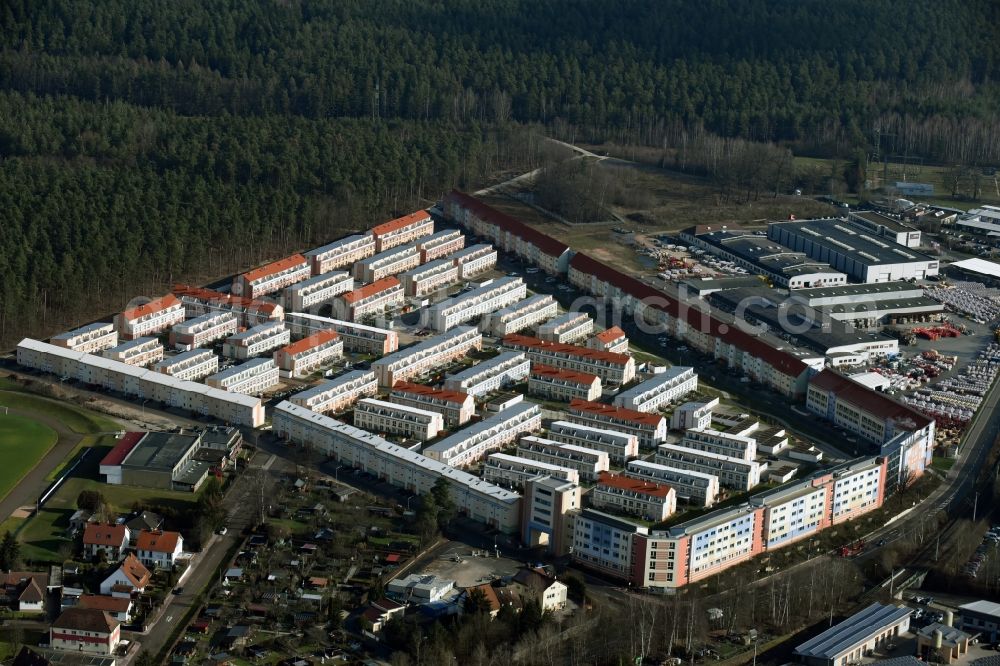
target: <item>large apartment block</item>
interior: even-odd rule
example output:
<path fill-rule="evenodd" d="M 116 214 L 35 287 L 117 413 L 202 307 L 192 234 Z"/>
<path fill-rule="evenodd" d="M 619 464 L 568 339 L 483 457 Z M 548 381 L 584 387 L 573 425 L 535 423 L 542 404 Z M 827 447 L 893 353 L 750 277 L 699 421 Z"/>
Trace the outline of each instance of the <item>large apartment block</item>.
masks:
<path fill-rule="evenodd" d="M 390 275 L 341 295 L 335 303 L 335 311 L 340 317 L 354 321 L 360 321 L 383 314 L 388 310 L 395 308 L 403 304 L 404 300 L 404 294 L 402 286 L 396 277 Z"/>
<path fill-rule="evenodd" d="M 430 325 L 437 331 L 444 331 L 512 304 L 524 298 L 526 294 L 526 286 L 520 277 L 505 277 L 488 282 L 484 285 L 433 305 L 429 310 Z"/>
<path fill-rule="evenodd" d="M 68 349 L 85 353 L 96 353 L 118 345 L 118 334 L 113 323 L 97 322 L 53 336 L 50 340 L 51 344 Z"/>
<path fill-rule="evenodd" d="M 104 357 L 138 367 L 146 367 L 163 359 L 164 349 L 157 338 L 149 337 L 141 337 L 130 340 L 100 353 Z"/>
<path fill-rule="evenodd" d="M 516 334 L 504 336 L 503 345 L 508 349 L 524 352 L 533 363 L 539 363 L 567 370 L 584 372 L 597 375 L 605 384 L 625 384 L 635 377 L 635 360 L 629 355 L 600 351 L 574 345 L 550 342 L 533 337 Z"/>
<path fill-rule="evenodd" d="M 450 260 L 440 259 L 422 265 L 399 274 L 399 279 L 402 284 L 406 296 L 420 298 L 432 294 L 453 284 L 458 281 L 458 269 Z"/>
<path fill-rule="evenodd" d="M 396 383 L 388 397 L 389 401 L 397 404 L 406 405 L 439 413 L 443 416 L 446 427 L 452 428 L 467 423 L 475 415 L 475 403 L 473 397 L 467 393 L 444 389 L 438 389 L 428 386 L 403 381 Z"/>
<path fill-rule="evenodd" d="M 420 253 L 415 245 L 406 245 L 381 252 L 373 256 L 358 262 L 354 266 L 354 277 L 365 284 L 376 282 L 384 278 L 396 275 L 421 265 Z"/>
<path fill-rule="evenodd" d="M 443 230 L 420 240 L 417 245 L 421 253 L 421 263 L 427 263 L 457 252 L 465 247 L 465 237 L 460 230 Z"/>
<path fill-rule="evenodd" d="M 306 390 L 293 395 L 288 399 L 292 403 L 319 413 L 334 413 L 346 410 L 358 400 L 367 397 L 374 397 L 378 392 L 378 383 L 373 371 L 352 370 L 333 379 L 324 381 Z"/>
<path fill-rule="evenodd" d="M 225 341 L 222 352 L 224 356 L 241 360 L 252 358 L 275 350 L 287 345 L 290 341 L 291 333 L 285 326 L 283 322 L 274 321 L 258 325 L 241 333 L 230 336 Z"/>
<path fill-rule="evenodd" d="M 598 333 L 587 340 L 586 347 L 601 351 L 624 354 L 628 352 L 629 342 L 625 333 L 620 327 L 614 326 Z"/>
<path fill-rule="evenodd" d="M 641 460 L 633 460 L 628 463 L 624 472 L 628 476 L 638 479 L 643 479 L 671 486 L 677 493 L 678 497 L 697 507 L 710 507 L 715 504 L 717 496 L 720 491 L 720 485 L 718 477 L 714 475 L 690 470 L 686 470 Z"/>
<path fill-rule="evenodd" d="M 376 252 L 383 252 L 388 249 L 413 242 L 426 236 L 433 234 L 434 230 L 433 220 L 427 212 L 422 210 L 375 226 L 368 232 L 376 239 Z"/>
<path fill-rule="evenodd" d="M 666 440 L 667 430 L 667 420 L 662 416 L 599 403 L 580 400 L 575 400 L 570 403 L 568 422 L 636 435 L 641 447 L 654 448 Z"/>
<path fill-rule="evenodd" d="M 182 322 L 185 318 L 185 307 L 172 293 L 126 310 L 115 316 L 115 326 L 121 339 L 130 340 L 140 337 L 155 335 L 168 329 L 175 324 Z"/>
<path fill-rule="evenodd" d="M 548 476 L 572 483 L 579 484 L 580 478 L 578 471 L 569 468 L 502 453 L 493 453 L 483 462 L 482 477 L 489 482 L 510 487 L 522 487 L 527 480 L 540 476 Z"/>
<path fill-rule="evenodd" d="M 378 356 L 383 356 L 398 350 L 398 335 L 395 331 L 352 322 L 302 313 L 289 313 L 286 323 L 293 335 L 297 337 L 307 336 L 324 329 L 331 329 L 336 331 L 343 341 L 345 350 Z"/>
<path fill-rule="evenodd" d="M 470 518 L 496 528 L 505 533 L 516 533 L 519 527 L 521 495 L 487 482 L 480 478 L 426 457 L 416 452 L 391 443 L 374 434 L 287 402 L 282 402 L 274 410 L 273 429 L 276 434 L 293 442 L 309 446 L 343 464 L 355 467 L 371 473 L 394 486 L 422 495 L 428 493 L 438 479 L 444 478 L 449 484 L 457 509 Z"/>
<path fill-rule="evenodd" d="M 558 304 L 551 295 L 540 294 L 531 296 L 518 302 L 489 314 L 483 323 L 485 329 L 492 331 L 493 335 L 500 337 L 533 327 L 557 314 L 558 310 Z"/>
<path fill-rule="evenodd" d="M 445 389 L 465 392 L 474 397 L 478 397 L 499 390 L 523 380 L 529 375 L 531 364 L 522 352 L 503 352 L 498 355 L 460 372 L 446 377 L 443 385 Z"/>
<path fill-rule="evenodd" d="M 496 266 L 498 255 L 497 251 L 489 244 L 477 244 L 456 252 L 448 257 L 458 269 L 458 277 L 462 280 L 467 280 L 479 274 L 492 269 Z"/>
<path fill-rule="evenodd" d="M 196 381 L 218 372 L 219 359 L 213 351 L 204 349 L 193 349 L 156 363 L 151 370 L 183 380 Z"/>
<path fill-rule="evenodd" d="M 588 495 L 591 505 L 598 509 L 607 509 L 636 516 L 651 521 L 664 521 L 676 512 L 676 491 L 669 486 L 645 480 L 605 472 L 601 474 L 597 484 Z"/>
<path fill-rule="evenodd" d="M 602 395 L 602 387 L 600 378 L 592 374 L 561 369 L 537 363 L 532 366 L 528 381 L 528 393 L 550 400 L 569 402 L 574 399 L 581 399 L 590 401 L 597 400 Z"/>
<path fill-rule="evenodd" d="M 311 265 L 312 274 L 318 276 L 336 270 L 353 266 L 356 262 L 372 256 L 376 253 L 376 238 L 372 235 L 366 234 L 364 235 L 354 235 L 340 239 L 324 246 L 306 252 L 304 256 L 308 259 Z"/>
<path fill-rule="evenodd" d="M 312 273 L 310 264 L 302 254 L 294 254 L 243 274 L 234 278 L 232 289 L 234 295 L 253 299 L 279 291 L 291 285 L 308 279 Z"/>
<path fill-rule="evenodd" d="M 607 453 L 599 450 L 561 443 L 553 440 L 529 435 L 522 437 L 519 441 L 517 452 L 518 456 L 526 459 L 564 467 L 576 471 L 582 480 L 590 482 L 596 481 L 602 472 L 607 472 L 609 468 L 609 457 Z"/>
<path fill-rule="evenodd" d="M 692 367 L 675 366 L 615 396 L 613 403 L 618 406 L 644 412 L 656 412 L 693 391 L 697 390 L 698 378 Z"/>
<path fill-rule="evenodd" d="M 753 437 L 723 432 L 708 428 L 690 429 L 686 431 L 680 445 L 687 448 L 736 458 L 746 461 L 753 461 L 757 455 L 757 440 Z"/>
<path fill-rule="evenodd" d="M 274 358 L 276 364 L 283 375 L 289 377 L 302 377 L 310 374 L 328 365 L 335 360 L 342 357 L 344 344 L 335 330 L 327 329 L 315 333 L 275 351 Z"/>
<path fill-rule="evenodd" d="M 656 463 L 682 469 L 697 471 L 717 476 L 722 485 L 741 491 L 748 491 L 761 482 L 762 467 L 760 463 L 724 455 L 664 443 L 658 448 L 655 458 Z"/>
<path fill-rule="evenodd" d="M 371 398 L 364 398 L 355 403 L 354 412 L 354 426 L 375 432 L 400 435 L 425 441 L 435 438 L 444 427 L 443 416 L 439 413 Z"/>
<path fill-rule="evenodd" d="M 565 344 L 572 343 L 585 338 L 593 331 L 593 320 L 587 313 L 571 311 L 558 316 L 538 326 L 536 333 L 538 338 L 546 341 Z"/>
<path fill-rule="evenodd" d="M 393 387 L 397 381 L 406 381 L 439 370 L 447 363 L 467 355 L 471 349 L 482 349 L 482 336 L 475 327 L 464 326 L 427 339 L 417 344 L 384 357 L 372 363 L 372 368 L 376 373 L 381 387 Z"/>
<path fill-rule="evenodd" d="M 584 509 L 575 515 L 572 522 L 572 537 L 570 541 L 573 560 L 586 567 L 614 577 L 627 580 L 632 578 L 632 553 L 634 537 L 638 534 L 644 535 L 648 533 L 648 529 L 626 520 L 592 509 Z"/>
<path fill-rule="evenodd" d="M 536 404 L 520 403 L 495 414 L 424 449 L 423 454 L 435 460 L 456 467 L 469 465 L 515 441 L 521 434 L 541 429 L 541 411 Z"/>
<path fill-rule="evenodd" d="M 250 360 L 246 362 L 229 368 L 207 378 L 205 382 L 208 386 L 231 392 L 252 395 L 262 393 L 279 383 L 279 372 L 272 358 L 261 358 Z"/>
<path fill-rule="evenodd" d="M 300 311 L 310 308 L 319 307 L 332 301 L 336 296 L 352 291 L 355 287 L 354 280 L 350 273 L 343 271 L 334 271 L 320 274 L 288 287 L 284 290 L 283 301 L 286 307 L 292 311 Z"/>
<path fill-rule="evenodd" d="M 285 315 L 283 306 L 274 303 L 246 298 L 203 288 L 184 285 L 175 285 L 173 291 L 183 304 L 187 318 L 192 318 L 215 312 L 230 312 L 236 316 L 240 327 L 247 328 L 271 321 L 282 321 Z"/>
<path fill-rule="evenodd" d="M 554 421 L 549 428 L 549 438 L 560 443 L 579 446 L 605 452 L 609 455 L 611 461 L 620 464 L 639 456 L 639 440 L 636 434 L 600 428 L 564 421 Z"/>
<path fill-rule="evenodd" d="M 169 336 L 169 343 L 175 350 L 186 351 L 210 345 L 215 342 L 236 333 L 239 326 L 239 319 L 234 313 L 223 311 L 214 311 L 202 315 L 173 326 Z"/>

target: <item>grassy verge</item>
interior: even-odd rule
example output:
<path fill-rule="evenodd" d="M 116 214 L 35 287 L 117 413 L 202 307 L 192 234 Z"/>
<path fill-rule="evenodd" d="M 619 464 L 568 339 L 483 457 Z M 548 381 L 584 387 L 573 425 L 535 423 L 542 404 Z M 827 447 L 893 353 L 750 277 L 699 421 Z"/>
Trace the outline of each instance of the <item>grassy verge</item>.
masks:
<path fill-rule="evenodd" d="M 932 459 L 931 466 L 932 468 L 946 474 L 951 469 L 955 462 L 954 458 L 941 456 L 937 456 Z"/>
<path fill-rule="evenodd" d="M 17 385 L 7 380 L 0 384 L 0 389 L 12 389 L 0 391 L 0 405 L 24 411 L 34 412 L 65 424 L 69 429 L 80 434 L 91 434 L 110 431 L 116 431 L 121 429 L 121 425 L 114 421 L 84 409 L 56 400 L 19 391 Z"/>
<path fill-rule="evenodd" d="M 26 417 L 13 414 L 0 415 L 0 460 L 4 461 L 0 468 L 0 498 L 5 497 L 19 482 L 57 442 L 59 436 L 52 428 Z"/>

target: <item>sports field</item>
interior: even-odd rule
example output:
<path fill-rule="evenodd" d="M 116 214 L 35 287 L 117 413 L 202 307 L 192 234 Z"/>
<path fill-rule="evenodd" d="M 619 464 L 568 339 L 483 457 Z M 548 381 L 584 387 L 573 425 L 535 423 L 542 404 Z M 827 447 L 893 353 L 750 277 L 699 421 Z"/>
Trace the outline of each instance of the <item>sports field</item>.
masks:
<path fill-rule="evenodd" d="M 4 461 L 0 468 L 0 498 L 5 497 L 24 475 L 33 468 L 57 441 L 58 435 L 53 429 L 29 418 L 12 414 L 5 415 L 0 410 L 0 461 Z"/>

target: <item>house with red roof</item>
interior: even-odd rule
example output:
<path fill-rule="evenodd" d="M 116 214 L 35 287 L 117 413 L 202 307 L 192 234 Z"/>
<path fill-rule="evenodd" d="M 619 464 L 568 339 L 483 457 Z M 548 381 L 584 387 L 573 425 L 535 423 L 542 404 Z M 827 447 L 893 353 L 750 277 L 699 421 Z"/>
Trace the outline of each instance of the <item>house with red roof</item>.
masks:
<path fill-rule="evenodd" d="M 92 609 L 106 612 L 119 622 L 123 624 L 127 624 L 131 621 L 133 610 L 133 600 L 129 597 L 119 597 L 104 595 L 89 595 L 85 594 L 80 596 L 78 603 L 79 608 Z"/>
<path fill-rule="evenodd" d="M 168 329 L 174 325 L 183 322 L 186 316 L 184 305 L 171 293 L 127 309 L 115 316 L 114 321 L 120 340 L 131 340 L 145 336 L 153 336 Z"/>
<path fill-rule="evenodd" d="M 393 403 L 439 413 L 443 416 L 445 425 L 449 427 L 459 426 L 468 422 L 475 413 L 475 402 L 473 397 L 467 393 L 453 390 L 437 389 L 433 387 L 406 381 L 400 381 L 395 383 L 387 400 Z"/>
<path fill-rule="evenodd" d="M 230 312 L 237 316 L 240 327 L 249 328 L 271 320 L 284 320 L 284 308 L 279 304 L 247 298 L 196 286 L 178 284 L 173 287 L 172 291 L 182 302 L 188 317 L 196 317 L 215 312 Z"/>
<path fill-rule="evenodd" d="M 342 356 L 344 344 L 337 332 L 332 329 L 323 329 L 284 347 L 274 352 L 274 359 L 279 371 L 283 377 L 303 377 L 321 368 Z"/>
<path fill-rule="evenodd" d="M 378 633 L 392 618 L 397 616 L 402 617 L 405 611 L 406 606 L 386 598 L 383 598 L 378 600 L 371 602 L 368 608 L 362 613 L 361 617 L 364 622 L 368 624 L 369 628 L 372 633 Z"/>
<path fill-rule="evenodd" d="M 136 555 L 141 562 L 148 567 L 157 568 L 171 568 L 183 552 L 183 538 L 179 532 L 156 530 L 143 530 L 139 535 L 136 541 Z"/>
<path fill-rule="evenodd" d="M 311 264 L 302 254 L 294 254 L 247 272 L 234 278 L 231 291 L 234 295 L 252 299 L 281 290 L 291 285 L 308 279 L 312 273 Z"/>
<path fill-rule="evenodd" d="M 93 558 L 103 552 L 108 561 L 118 561 L 123 555 L 129 543 L 129 529 L 123 524 L 88 523 L 84 530 L 83 541 L 83 548 L 85 556 Z"/>
<path fill-rule="evenodd" d="M 624 331 L 619 326 L 613 326 L 598 333 L 589 339 L 586 346 L 592 349 L 616 353 L 627 354 L 629 347 L 629 341 Z"/>
<path fill-rule="evenodd" d="M 609 509 L 613 511 L 641 517 L 646 520 L 657 521 L 664 521 L 676 512 L 676 491 L 668 485 L 602 471 L 597 485 L 587 495 L 592 506 L 601 510 Z"/>
<path fill-rule="evenodd" d="M 601 379 L 597 375 L 585 372 L 559 368 L 539 363 L 533 363 L 530 372 L 528 380 L 528 393 L 537 396 L 550 400 L 568 402 L 574 399 L 580 399 L 591 401 L 599 399 L 602 394 L 602 388 Z"/>
<path fill-rule="evenodd" d="M 375 238 L 376 245 L 375 252 L 380 253 L 388 249 L 414 241 L 434 233 L 434 222 L 427 210 L 420 210 L 375 226 L 368 233 Z"/>
<path fill-rule="evenodd" d="M 552 367 L 597 375 L 605 384 L 626 384 L 635 377 L 636 367 L 634 358 L 624 354 L 603 351 L 576 345 L 546 341 L 539 338 L 517 334 L 511 334 L 504 337 L 502 343 L 505 348 L 523 352 L 532 363 L 539 363 Z"/>
<path fill-rule="evenodd" d="M 597 402 L 575 399 L 570 402 L 568 419 L 570 423 L 635 435 L 642 447 L 649 448 L 655 447 L 666 441 L 667 431 L 667 422 L 665 417 L 659 414 L 647 413 Z"/>
<path fill-rule="evenodd" d="M 134 595 L 143 593 L 151 578 L 151 571 L 133 554 L 128 554 L 116 570 L 101 582 L 99 590 L 101 594 L 119 597 L 130 597 Z"/>
<path fill-rule="evenodd" d="M 384 313 L 388 309 L 402 305 L 405 299 L 403 286 L 398 278 L 390 275 L 379 279 L 343 294 L 333 301 L 334 312 L 340 318 L 355 322 L 359 322 L 376 315 Z"/>

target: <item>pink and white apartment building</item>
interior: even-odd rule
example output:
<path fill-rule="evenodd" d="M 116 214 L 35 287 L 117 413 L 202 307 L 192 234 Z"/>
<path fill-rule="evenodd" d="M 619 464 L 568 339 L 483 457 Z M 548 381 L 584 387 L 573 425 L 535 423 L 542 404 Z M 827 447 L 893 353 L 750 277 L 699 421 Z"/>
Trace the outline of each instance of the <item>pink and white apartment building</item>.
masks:
<path fill-rule="evenodd" d="M 378 383 L 373 371 L 352 370 L 333 379 L 324 381 L 311 388 L 293 395 L 288 400 L 293 404 L 298 405 L 319 413 L 334 413 L 346 410 L 361 398 L 372 397 L 376 396 L 378 392 Z"/>
<path fill-rule="evenodd" d="M 172 328 L 169 338 L 169 344 L 176 349 L 185 351 L 209 345 L 236 333 L 239 327 L 239 319 L 233 312 L 221 311 L 213 311 L 194 318 L 176 325 Z"/>
<path fill-rule="evenodd" d="M 283 294 L 283 302 L 290 311 L 301 311 L 311 307 L 317 307 L 330 302 L 337 296 L 355 289 L 354 279 L 348 271 L 334 271 L 315 276 L 286 288 Z"/>
<path fill-rule="evenodd" d="M 407 245 L 390 249 L 358 262 L 354 266 L 354 277 L 364 283 L 371 283 L 376 282 L 386 277 L 394 276 L 421 265 L 420 253 L 415 245 Z"/>
<path fill-rule="evenodd" d="M 560 443 L 588 448 L 607 453 L 612 461 L 619 465 L 639 456 L 639 437 L 634 433 L 622 432 L 618 430 L 606 429 L 564 421 L 553 421 L 549 427 L 549 438 Z"/>
<path fill-rule="evenodd" d="M 289 344 L 291 333 L 285 326 L 283 322 L 274 321 L 259 325 L 240 333 L 228 337 L 223 346 L 223 355 L 232 358 L 243 360 L 273 351 Z"/>
<path fill-rule="evenodd" d="M 398 278 L 391 276 L 387 276 L 349 292 L 341 295 L 335 303 L 335 310 L 339 316 L 352 321 L 360 321 L 383 314 L 388 310 L 402 305 L 404 301 L 404 295 L 403 288 Z"/>
<path fill-rule="evenodd" d="M 675 513 L 677 493 L 670 486 L 650 481 L 605 472 L 601 474 L 597 484 L 588 495 L 592 506 L 599 509 L 611 509 L 615 511 L 637 516 L 648 520 L 659 521 L 665 520 Z"/>
<path fill-rule="evenodd" d="M 185 307 L 172 293 L 126 310 L 115 316 L 115 326 L 121 339 L 130 340 L 140 337 L 154 335 L 168 329 L 175 324 L 182 322 L 185 318 Z"/>
<path fill-rule="evenodd" d="M 118 334 L 113 323 L 97 322 L 53 336 L 50 340 L 50 344 L 68 349 L 85 353 L 96 353 L 118 345 Z"/>
<path fill-rule="evenodd" d="M 64 610 L 49 629 L 49 644 L 52 649 L 68 652 L 108 656 L 114 654 L 121 640 L 120 623 L 107 612 L 102 610 L 74 606 Z"/>
<path fill-rule="evenodd" d="M 434 224 L 430 215 L 425 211 L 421 210 L 410 214 L 375 226 L 368 232 L 375 238 L 376 246 L 376 252 L 383 252 L 388 249 L 409 243 L 434 233 Z"/>
<path fill-rule="evenodd" d="M 403 286 L 406 296 L 421 298 L 458 282 L 458 268 L 450 259 L 438 259 L 399 274 L 399 278 Z"/>
<path fill-rule="evenodd" d="M 294 254 L 243 274 L 234 278 L 232 289 L 234 295 L 253 299 L 279 291 L 291 285 L 309 278 L 312 273 L 309 261 L 302 254 Z"/>
<path fill-rule="evenodd" d="M 443 416 L 446 427 L 453 427 L 462 425 L 468 422 L 475 413 L 475 403 L 472 396 L 464 392 L 433 388 L 433 387 L 404 381 L 396 383 L 387 399 L 393 403 L 414 407 L 439 413 Z"/>
<path fill-rule="evenodd" d="M 568 402 L 574 399 L 581 399 L 590 401 L 597 400 L 602 394 L 601 380 L 598 376 L 587 373 L 562 369 L 536 363 L 531 366 L 527 389 L 530 394 L 552 400 Z"/>
<path fill-rule="evenodd" d="M 458 269 L 458 279 L 467 280 L 474 276 L 494 268 L 497 262 L 498 254 L 492 245 L 486 244 L 477 244 L 456 252 L 449 258 Z"/>
<path fill-rule="evenodd" d="M 343 356 L 343 343 L 338 333 L 330 328 L 313 334 L 275 351 L 274 360 L 282 375 L 288 377 L 300 377 L 308 375 L 329 364 L 333 361 Z"/>
<path fill-rule="evenodd" d="M 628 352 L 629 341 L 624 331 L 616 325 L 591 337 L 587 342 L 587 347 L 592 349 L 623 354 Z"/>
<path fill-rule="evenodd" d="M 374 236 L 369 234 L 349 236 L 309 251 L 303 255 L 309 260 L 313 275 L 321 275 L 339 269 L 347 268 L 359 261 L 372 256 L 376 253 L 376 240 Z"/>
<path fill-rule="evenodd" d="M 419 241 L 417 245 L 421 253 L 421 262 L 426 263 L 446 256 L 465 248 L 465 236 L 459 230 L 445 230 L 433 234 Z"/>
<path fill-rule="evenodd" d="M 123 343 L 112 348 L 104 350 L 100 355 L 110 359 L 138 367 L 145 367 L 163 359 L 164 349 L 157 338 L 151 337 L 140 337 Z"/>
<path fill-rule="evenodd" d="M 667 421 L 662 415 L 646 413 L 606 404 L 574 399 L 570 404 L 568 422 L 636 435 L 640 446 L 647 448 L 653 448 L 666 441 L 667 431 Z"/>
<path fill-rule="evenodd" d="M 579 346 L 545 341 L 538 338 L 516 334 L 503 337 L 503 346 L 509 349 L 524 352 L 532 363 L 540 363 L 558 368 L 595 374 L 606 384 L 625 384 L 635 377 L 636 368 L 634 359 L 630 356 L 623 354 L 601 351 Z"/>
<path fill-rule="evenodd" d="M 192 318 L 215 312 L 230 312 L 236 316 L 240 327 L 248 328 L 270 321 L 282 321 L 285 315 L 283 307 L 274 303 L 237 296 L 208 289 L 186 285 L 174 285 L 173 292 L 184 305 L 186 316 Z"/>

